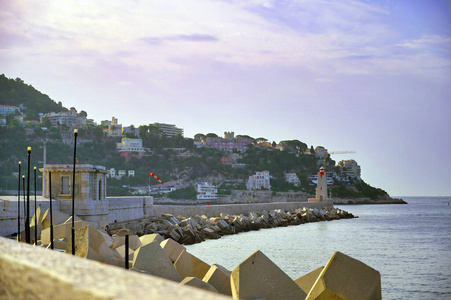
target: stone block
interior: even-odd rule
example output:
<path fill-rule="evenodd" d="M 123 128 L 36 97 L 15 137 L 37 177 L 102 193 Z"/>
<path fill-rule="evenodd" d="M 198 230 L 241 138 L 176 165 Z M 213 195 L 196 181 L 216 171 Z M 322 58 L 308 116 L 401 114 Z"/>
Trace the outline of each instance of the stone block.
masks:
<path fill-rule="evenodd" d="M 182 245 L 172 239 L 166 239 L 160 243 L 161 248 L 165 251 L 170 260 L 174 263 L 178 258 L 183 251 L 186 251 L 186 248 Z"/>
<path fill-rule="evenodd" d="M 210 284 L 220 293 L 225 295 L 232 296 L 231 286 L 230 282 L 231 272 L 222 266 L 217 264 L 213 264 L 210 268 L 205 275 L 202 280 Z"/>
<path fill-rule="evenodd" d="M 203 279 L 205 275 L 208 271 L 210 269 L 210 265 L 209 265 L 193 255 L 189 253 L 185 250 L 180 255 L 174 264 L 176 269 L 182 278 L 189 277 L 196 277 L 200 279 Z"/>
<path fill-rule="evenodd" d="M 34 231 L 34 227 L 37 226 L 38 234 L 39 236 L 39 232 L 44 229 L 42 222 L 43 213 L 41 211 L 41 205 L 39 205 L 36 210 L 36 211 L 33 216 L 31 221 L 30 226 L 32 229 L 32 231 Z"/>
<path fill-rule="evenodd" d="M 154 234 L 150 234 L 144 235 L 140 237 L 139 238 L 142 244 L 142 246 L 149 244 L 152 242 L 156 241 L 159 243 L 163 242 L 164 240 L 164 239 L 160 234 L 156 233 Z"/>
<path fill-rule="evenodd" d="M 123 266 L 124 264 L 123 260 L 120 254 L 116 251 L 110 248 L 107 243 L 102 233 L 96 229 L 91 225 L 87 225 L 75 231 L 75 255 L 79 257 L 85 258 L 116 266 Z M 66 253 L 72 253 L 72 239 L 68 239 L 68 243 Z"/>
<path fill-rule="evenodd" d="M 231 284 L 232 294 L 234 299 L 256 299 L 258 298 L 270 300 L 274 299 L 305 299 L 306 293 L 285 273 L 267 257 L 261 251 L 257 251 L 249 257 L 235 268 L 232 272 L 231 279 Z"/>
<path fill-rule="evenodd" d="M 118 246 L 115 250 L 120 254 L 122 258 L 125 258 L 125 245 Z M 133 249 L 129 248 L 129 254 L 128 259 L 132 261 L 133 261 L 134 256 L 134 252 L 135 252 Z M 131 263 L 130 265 L 132 265 Z"/>
<path fill-rule="evenodd" d="M 381 299 L 381 280 L 380 273 L 376 270 L 359 261 L 340 252 L 335 252 L 321 273 L 305 299 Z"/>
<path fill-rule="evenodd" d="M 129 235 L 129 248 L 135 250 L 142 246 L 142 243 L 140 239 L 137 235 Z M 114 241 L 113 245 L 110 247 L 113 249 L 115 249 L 123 245 L 125 245 L 125 236 L 121 236 L 115 235 L 113 237 Z"/>
<path fill-rule="evenodd" d="M 53 238 L 56 239 L 60 239 L 65 238 L 68 240 L 72 239 L 71 238 L 71 232 L 72 224 L 70 223 L 67 223 L 58 225 L 54 225 L 53 230 Z M 51 239 L 50 238 L 50 228 L 47 228 L 41 231 L 41 244 L 46 245 L 46 244 L 50 244 Z M 74 222 L 75 230 L 77 230 L 89 224 L 90 223 L 86 222 L 79 220 L 81 221 L 78 221 Z"/>
<path fill-rule="evenodd" d="M 52 216 L 53 226 L 58 225 L 66 223 L 67 220 L 71 218 L 71 216 L 55 209 L 53 209 L 52 212 Z M 50 209 L 48 209 L 44 214 L 42 218 L 42 222 L 41 222 L 44 228 L 49 228 L 50 226 Z M 81 219 L 77 216 L 75 216 L 75 221 L 80 221 Z"/>
<path fill-rule="evenodd" d="M 165 252 L 157 241 L 151 243 L 141 247 L 135 251 L 133 262 L 133 270 L 144 272 L 150 274 L 177 282 L 180 282 L 182 278 L 181 278 L 179 274 Z"/>
<path fill-rule="evenodd" d="M 303 291 L 308 294 L 316 281 L 321 272 L 324 268 L 324 266 L 321 267 L 295 280 L 295 283 L 299 286 L 300 286 Z"/>
<path fill-rule="evenodd" d="M 54 249 L 56 249 L 66 251 L 68 243 L 69 242 L 67 242 L 63 240 L 58 239 L 54 239 Z M 51 249 L 51 247 L 50 242 L 46 247 L 46 249 Z"/>
<path fill-rule="evenodd" d="M 217 293 L 217 291 L 211 284 L 207 283 L 196 277 L 185 277 L 180 283 L 180 285 L 185 285 L 194 287 L 202 289 L 208 291 Z"/>

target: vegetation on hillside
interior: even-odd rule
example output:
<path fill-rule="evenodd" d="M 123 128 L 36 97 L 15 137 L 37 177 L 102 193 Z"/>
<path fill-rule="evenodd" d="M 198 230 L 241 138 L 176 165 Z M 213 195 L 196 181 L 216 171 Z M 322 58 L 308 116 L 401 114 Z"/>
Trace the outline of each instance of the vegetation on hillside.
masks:
<path fill-rule="evenodd" d="M 139 125 L 139 134 L 143 141 L 143 146 L 150 150 L 142 159 L 134 158 L 127 162 L 117 151 L 117 144 L 121 138 L 105 136 L 102 126 L 89 125 L 79 130 L 77 149 L 77 160 L 79 164 L 87 163 L 105 166 L 107 169 L 126 170 L 135 170 L 135 176 L 108 180 L 108 195 L 127 195 L 131 193 L 130 186 L 146 186 L 150 183 L 154 184 L 149 176 L 149 172 L 155 172 L 163 182 L 174 181 L 182 181 L 186 183 L 193 183 L 203 181 L 215 181 L 218 185 L 219 195 L 229 195 L 232 189 L 244 189 L 247 178 L 259 171 L 268 170 L 272 176 L 271 185 L 273 191 L 304 191 L 314 195 L 315 187 L 309 184 L 308 176 L 318 172 L 318 162 L 315 156 L 313 146 L 309 147 L 299 140 L 289 140 L 280 142 L 286 150 L 262 149 L 255 144 L 268 142 L 264 137 L 253 138 L 247 135 L 237 135 L 254 141 L 245 153 L 238 153 L 243 157 L 236 162 L 245 165 L 241 168 L 234 168 L 230 165 L 223 165 L 219 159 L 231 154 L 226 152 L 207 148 L 196 148 L 193 141 L 218 136 L 213 133 L 197 133 L 194 139 L 179 136 L 168 137 L 161 133 L 158 127 L 151 125 Z M 61 125 L 52 128 L 47 119 L 42 123 L 28 123 L 24 126 L 11 116 L 7 116 L 7 126 L 0 126 L 0 188 L 5 189 L 17 189 L 18 179 L 13 173 L 18 171 L 18 161 L 22 162 L 22 175 L 27 169 L 27 147 L 32 146 L 31 167 L 41 168 L 43 159 L 43 147 L 46 147 L 46 163 L 51 164 L 71 164 L 73 160 L 73 146 L 63 143 L 63 136 L 69 136 L 73 134 L 67 126 Z M 0 104 L 27 107 L 26 112 L 34 116 L 40 113 L 57 112 L 67 110 L 60 102 L 56 102 L 25 83 L 19 78 L 13 80 L 0 75 Z M 385 191 L 372 187 L 362 181 L 351 188 L 337 184 L 332 190 L 334 197 L 369 197 L 373 199 L 385 195 Z M 188 199 L 195 198 L 194 187 L 170 193 L 170 197 Z M 301 186 L 297 187 L 285 181 L 284 172 L 295 172 L 301 181 Z M 335 162 L 326 157 L 329 166 L 334 166 Z M 41 185 L 41 178 L 37 178 L 38 191 Z M 184 156 L 179 155 L 180 148 L 183 148 Z M 127 137 L 133 138 L 133 134 L 127 134 Z"/>

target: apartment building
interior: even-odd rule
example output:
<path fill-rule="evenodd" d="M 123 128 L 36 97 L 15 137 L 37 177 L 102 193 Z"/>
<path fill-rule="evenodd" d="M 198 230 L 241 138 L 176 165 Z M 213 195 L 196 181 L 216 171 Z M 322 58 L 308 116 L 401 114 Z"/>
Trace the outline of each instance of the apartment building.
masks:
<path fill-rule="evenodd" d="M 248 182 L 247 180 L 246 186 L 248 190 L 265 189 L 269 190 L 271 189 L 270 182 L 270 176 L 269 171 L 266 170 L 261 172 L 256 172 L 256 174 L 249 177 Z"/>
<path fill-rule="evenodd" d="M 152 124 L 156 126 L 161 130 L 161 132 L 164 134 L 169 137 L 171 137 L 175 136 L 179 134 L 182 136 L 184 135 L 184 130 L 180 128 L 177 128 L 176 125 L 173 124 L 157 123 Z"/>

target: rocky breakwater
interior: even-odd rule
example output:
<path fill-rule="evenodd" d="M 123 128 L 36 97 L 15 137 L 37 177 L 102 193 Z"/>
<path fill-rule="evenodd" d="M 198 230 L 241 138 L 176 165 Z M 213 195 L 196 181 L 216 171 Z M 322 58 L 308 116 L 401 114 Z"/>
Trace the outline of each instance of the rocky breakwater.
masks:
<path fill-rule="evenodd" d="M 207 239 L 217 239 L 224 235 L 234 234 L 264 228 L 273 228 L 282 226 L 299 225 L 312 222 L 327 221 L 354 218 L 353 214 L 337 208 L 317 209 L 319 208 L 307 208 L 303 207 L 291 212 L 286 210 L 276 209 L 277 210 L 252 212 L 246 215 L 242 214 L 236 215 L 221 214 L 215 217 L 208 217 L 204 215 L 197 215 L 187 218 L 183 216 L 174 216 L 170 214 L 164 214 L 157 218 L 148 219 L 123 223 L 109 224 L 113 233 L 127 232 L 131 234 L 142 235 L 156 233 L 166 238 L 170 238 L 179 243 L 188 245 L 201 242 Z"/>

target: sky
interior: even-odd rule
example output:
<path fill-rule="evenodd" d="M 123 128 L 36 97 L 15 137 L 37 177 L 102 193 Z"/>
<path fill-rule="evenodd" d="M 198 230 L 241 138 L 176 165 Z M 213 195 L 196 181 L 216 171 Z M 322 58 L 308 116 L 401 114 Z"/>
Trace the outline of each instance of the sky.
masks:
<path fill-rule="evenodd" d="M 184 129 L 184 136 L 193 138 L 196 133 L 215 133 L 221 137 L 227 131 L 277 142 L 297 139 L 311 146 L 324 146 L 330 151 L 355 151 L 351 154 L 333 154 L 333 160 L 355 159 L 361 166 L 363 180 L 373 186 L 384 189 L 392 196 L 451 196 L 451 0 L 345 0 L 337 1 L 315 0 L 207 0 L 63 1 L 55 0 L 31 1 L 0 0 L 0 73 L 9 78 L 20 78 L 64 106 L 86 111 L 96 123 L 116 117 L 123 126 L 151 124 L 157 122 L 173 124 Z"/>

